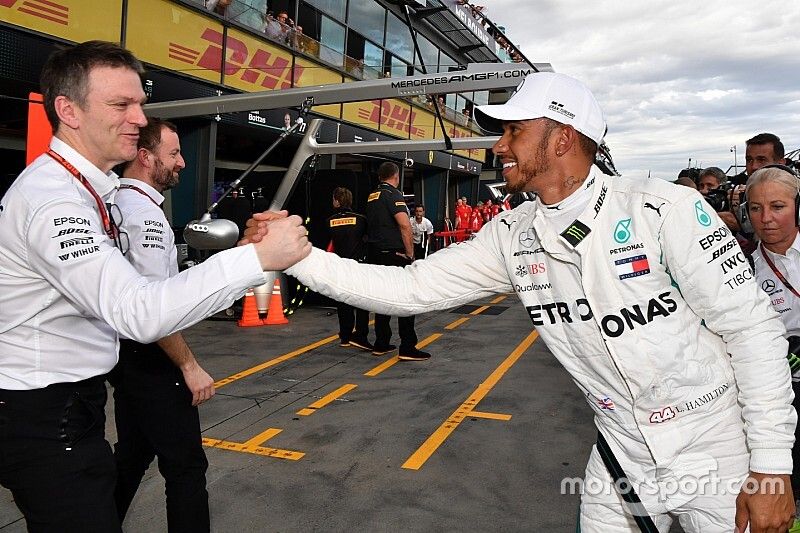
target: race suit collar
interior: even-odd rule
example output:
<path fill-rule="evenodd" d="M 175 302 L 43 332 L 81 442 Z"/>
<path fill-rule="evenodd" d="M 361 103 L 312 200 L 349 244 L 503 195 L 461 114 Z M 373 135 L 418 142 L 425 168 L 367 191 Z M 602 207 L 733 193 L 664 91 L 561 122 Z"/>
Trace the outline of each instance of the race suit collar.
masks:
<path fill-rule="evenodd" d="M 592 194 L 582 213 L 559 235 L 559 240 L 569 248 L 580 251 L 596 223 L 601 219 L 600 215 L 610 186 L 609 181 L 610 177 L 601 172 L 598 167 L 593 165 L 587 178 L 585 188 L 592 187 Z"/>

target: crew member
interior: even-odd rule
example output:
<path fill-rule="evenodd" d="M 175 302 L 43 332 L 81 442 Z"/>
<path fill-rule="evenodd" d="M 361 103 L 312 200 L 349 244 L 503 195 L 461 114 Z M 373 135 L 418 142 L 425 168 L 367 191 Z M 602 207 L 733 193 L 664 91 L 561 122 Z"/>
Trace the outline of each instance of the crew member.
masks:
<path fill-rule="evenodd" d="M 367 222 L 364 216 L 352 210 L 353 198 L 352 192 L 348 189 L 343 187 L 337 187 L 333 192 L 333 197 L 332 201 L 335 212 L 328 220 L 328 225 L 334 252 L 341 257 L 352 259 L 362 263 L 366 260 L 366 236 Z M 339 329 L 340 345 L 344 347 L 353 346 L 368 351 L 374 351 L 374 347 L 368 340 L 368 329 L 369 315 L 367 311 L 355 308 L 342 302 L 337 302 L 337 313 L 339 321 Z"/>
<path fill-rule="evenodd" d="M 169 335 L 227 307 L 250 287 L 264 283 L 263 270 L 281 270 L 307 254 L 310 248 L 300 218 L 268 213 L 269 229 L 264 242 L 221 252 L 198 266 L 165 281 L 148 281 L 122 256 L 129 248 L 128 236 L 119 230 L 119 210 L 112 202 L 119 182 L 111 168 L 136 156 L 140 128 L 147 123 L 141 107 L 146 98 L 141 83 L 142 65 L 131 53 L 112 43 L 92 41 L 57 51 L 46 61 L 41 78 L 45 110 L 54 132 L 49 151 L 31 162 L 0 201 L 0 463 L 0 484 L 9 489 L 31 532 L 107 532 L 121 531 L 114 500 L 115 468 L 112 452 L 104 436 L 106 391 L 103 378 L 117 362 L 118 333 L 141 342 L 151 342 Z"/>
<path fill-rule="evenodd" d="M 181 333 L 177 332 L 153 343 L 145 344 L 125 339 L 120 340 L 119 362 L 110 375 L 110 381 L 114 387 L 114 410 L 118 441 L 114 453 L 117 469 L 115 497 L 119 518 L 122 522 L 150 463 L 157 455 L 159 470 L 165 478 L 168 527 L 170 531 L 202 532 L 210 529 L 208 499 L 205 474 L 208 464 L 203 447 L 197 406 L 214 396 L 213 379 L 198 363 Z M 168 279 L 178 273 L 177 254 L 173 232 L 161 208 L 163 193 L 178 184 L 180 171 L 185 167 L 176 127 L 168 122 L 150 118 L 146 126 L 140 129 L 137 155 L 125 167 L 116 201 L 122 216 L 121 230 L 127 233 L 130 246 L 126 257 L 141 275 L 152 281 Z"/>
<path fill-rule="evenodd" d="M 754 269 L 757 282 L 770 299 L 773 308 L 778 312 L 785 327 L 790 350 L 789 361 L 793 374 L 792 381 L 795 409 L 800 408 L 800 340 L 800 237 L 798 231 L 798 198 L 800 183 L 793 170 L 781 165 L 767 165 L 755 171 L 748 179 L 746 189 L 747 209 L 758 243 L 752 254 Z M 795 497 L 800 494 L 800 436 L 796 430 L 792 456 L 794 465 L 792 487 Z M 800 531 L 800 522 L 796 521 L 792 531 Z"/>
<path fill-rule="evenodd" d="M 415 206 L 414 211 L 414 216 L 411 220 L 411 226 L 414 248 L 415 258 L 424 259 L 427 255 L 430 242 L 430 238 L 433 233 L 433 226 L 430 220 L 425 217 L 425 207 L 420 204 Z"/>
<path fill-rule="evenodd" d="M 379 166 L 378 175 L 380 182 L 376 190 L 369 194 L 366 213 L 368 230 L 368 262 L 377 265 L 405 266 L 412 263 L 414 259 L 413 241 L 409 214 L 403 195 L 397 188 L 399 184 L 399 167 L 391 162 L 384 162 Z M 430 359 L 430 354 L 415 348 L 418 340 L 414 327 L 414 316 L 400 316 L 398 320 L 400 343 L 398 354 L 400 360 L 416 361 Z M 376 313 L 375 320 L 376 339 L 373 354 L 380 355 L 393 351 L 396 347 L 390 343 L 391 335 L 390 316 Z"/>

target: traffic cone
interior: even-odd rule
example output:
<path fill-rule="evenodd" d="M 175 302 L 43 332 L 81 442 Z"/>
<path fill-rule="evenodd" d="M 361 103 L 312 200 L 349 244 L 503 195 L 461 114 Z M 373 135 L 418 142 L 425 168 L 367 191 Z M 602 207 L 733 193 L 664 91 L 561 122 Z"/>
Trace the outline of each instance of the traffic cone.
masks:
<path fill-rule="evenodd" d="M 238 322 L 238 326 L 243 327 L 263 326 L 265 323 L 259 316 L 257 305 L 253 289 L 251 288 L 246 292 L 243 308 L 242 316 Z"/>
<path fill-rule="evenodd" d="M 274 282 L 272 295 L 269 304 L 267 316 L 263 323 L 266 325 L 275 325 L 288 324 L 289 322 L 283 312 L 283 303 L 280 288 L 280 281 L 276 278 Z"/>

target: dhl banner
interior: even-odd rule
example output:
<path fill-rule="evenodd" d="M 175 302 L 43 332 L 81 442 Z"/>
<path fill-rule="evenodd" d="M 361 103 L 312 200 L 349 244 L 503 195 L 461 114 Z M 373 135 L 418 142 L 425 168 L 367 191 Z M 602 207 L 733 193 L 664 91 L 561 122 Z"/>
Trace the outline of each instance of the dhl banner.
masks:
<path fill-rule="evenodd" d="M 393 99 L 391 100 L 373 100 L 365 102 L 357 102 L 344 104 L 342 118 L 348 121 L 367 128 L 379 130 L 384 133 L 397 137 L 415 140 L 429 138 L 431 134 L 430 129 L 417 124 L 417 114 L 421 112 L 404 101 Z"/>
<path fill-rule="evenodd" d="M 174 3 L 163 0 L 137 0 L 128 2 L 126 46 L 141 60 L 210 81 L 219 83 L 221 78 L 222 46 L 222 24 Z"/>
<path fill-rule="evenodd" d="M 121 22 L 122 0 L 89 1 L 85 0 L 0 0 L 0 20 L 43 33 L 75 42 L 82 42 L 95 39 L 119 42 L 121 35 Z"/>
<path fill-rule="evenodd" d="M 433 139 L 437 137 L 441 137 L 441 133 L 437 131 L 436 119 L 434 114 L 423 111 L 417 107 L 412 107 L 411 118 L 411 129 L 422 134 L 422 135 L 411 137 L 415 139 Z"/>
<path fill-rule="evenodd" d="M 292 88 L 292 56 L 290 52 L 264 42 L 236 29 L 229 28 L 226 41 L 225 62 L 224 70 L 225 74 L 224 84 L 250 92 Z M 295 70 L 295 77 L 300 78 L 303 74 L 302 70 Z"/>
<path fill-rule="evenodd" d="M 342 83 L 342 75 L 335 71 L 322 66 L 321 65 L 298 56 L 295 63 L 295 72 L 294 77 L 295 87 L 303 87 L 319 85 L 338 84 Z M 341 115 L 341 104 L 324 105 L 314 106 L 314 112 L 339 119 Z"/>

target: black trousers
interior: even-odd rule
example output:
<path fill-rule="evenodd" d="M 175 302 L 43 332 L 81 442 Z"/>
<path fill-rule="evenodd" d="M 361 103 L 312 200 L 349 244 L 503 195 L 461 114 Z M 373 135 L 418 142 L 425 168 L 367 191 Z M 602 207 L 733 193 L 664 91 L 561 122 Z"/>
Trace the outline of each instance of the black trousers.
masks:
<path fill-rule="evenodd" d="M 110 446 L 104 438 L 106 391 L 103 376 L 74 383 L 58 383 L 39 390 L 0 390 L 0 483 L 12 492 L 16 504 L 25 517 L 28 530 L 32 532 L 104 533 L 121 531 L 113 497 L 115 478 L 114 462 Z"/>
<path fill-rule="evenodd" d="M 351 338 L 367 340 L 369 316 L 368 312 L 337 301 L 337 312 L 339 323 L 339 337 L 342 342 L 348 342 Z"/>
<path fill-rule="evenodd" d="M 398 326 L 400 338 L 400 351 L 415 349 L 418 339 L 414 327 L 414 316 L 408 317 L 398 317 Z M 397 250 L 380 250 L 370 247 L 368 254 L 368 262 L 377 265 L 402 266 L 406 266 L 411 263 L 403 257 L 397 255 Z M 392 333 L 391 329 L 389 316 L 376 314 L 375 317 L 375 329 L 376 337 L 375 344 L 376 348 L 384 347 L 390 343 Z"/>
<path fill-rule="evenodd" d="M 144 344 L 123 340 L 120 347 L 120 362 L 110 375 L 109 380 L 114 387 L 115 417 L 118 439 L 114 453 L 118 475 L 114 496 L 120 521 L 124 518 L 145 473 L 154 458 L 158 456 L 158 468 L 165 480 L 168 529 L 172 532 L 201 532 L 210 530 L 208 499 L 205 474 L 208 464 L 202 445 L 198 408 L 191 406 L 191 395 L 180 372 L 156 344 Z"/>

